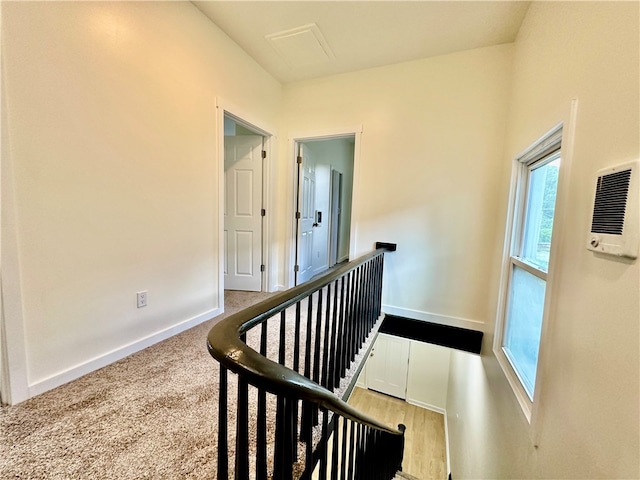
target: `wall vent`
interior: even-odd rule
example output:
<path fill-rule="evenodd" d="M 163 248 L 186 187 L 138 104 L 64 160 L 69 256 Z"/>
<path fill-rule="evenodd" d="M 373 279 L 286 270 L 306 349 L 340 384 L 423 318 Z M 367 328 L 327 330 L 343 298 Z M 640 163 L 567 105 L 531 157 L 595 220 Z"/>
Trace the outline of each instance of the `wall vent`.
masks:
<path fill-rule="evenodd" d="M 596 252 L 631 258 L 637 258 L 638 252 L 639 227 L 638 208 L 640 200 L 638 195 L 639 185 L 638 178 L 640 162 L 638 160 L 600 170 L 596 175 L 594 198 L 588 244 L 587 248 Z"/>

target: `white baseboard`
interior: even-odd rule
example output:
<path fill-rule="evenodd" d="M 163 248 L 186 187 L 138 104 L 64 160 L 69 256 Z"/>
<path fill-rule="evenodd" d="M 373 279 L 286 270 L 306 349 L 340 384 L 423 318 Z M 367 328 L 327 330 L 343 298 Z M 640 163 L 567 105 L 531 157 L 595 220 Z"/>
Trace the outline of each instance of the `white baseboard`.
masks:
<path fill-rule="evenodd" d="M 435 314 L 427 312 L 382 304 L 382 312 L 392 315 L 395 315 L 407 318 L 456 327 L 464 328 L 474 330 L 483 330 L 485 323 L 482 321 Z"/>
<path fill-rule="evenodd" d="M 406 401 L 407 403 L 423 408 L 427 409 L 434 412 L 442 414 L 446 414 L 446 410 L 443 408 L 437 406 L 431 405 L 421 401 L 409 398 L 407 398 Z"/>
<path fill-rule="evenodd" d="M 329 268 L 327 264 L 324 265 L 323 265 L 314 269 L 312 273 L 312 276 L 315 276 L 320 274 L 328 270 L 328 269 Z"/>
<path fill-rule="evenodd" d="M 106 353 L 42 380 L 29 385 L 28 390 L 28 396 L 30 398 L 74 380 L 124 358 L 161 341 L 167 339 L 221 314 L 223 311 L 222 307 L 208 311 L 138 340 Z"/>

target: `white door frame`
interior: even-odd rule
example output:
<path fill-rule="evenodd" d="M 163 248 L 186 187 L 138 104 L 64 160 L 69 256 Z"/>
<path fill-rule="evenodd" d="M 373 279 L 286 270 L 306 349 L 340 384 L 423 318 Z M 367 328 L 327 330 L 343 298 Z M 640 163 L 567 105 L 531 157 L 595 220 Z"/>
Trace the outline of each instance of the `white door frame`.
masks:
<path fill-rule="evenodd" d="M 330 268 L 336 265 L 339 259 L 340 228 L 339 227 L 340 219 L 342 214 L 341 210 L 342 188 L 343 173 L 335 169 L 331 168 L 330 175 L 330 211 L 329 238 L 328 267 Z"/>
<path fill-rule="evenodd" d="M 25 329 L 22 302 L 22 286 L 20 272 L 16 216 L 16 206 L 13 179 L 13 165 L 8 137 L 7 122 L 6 96 L 2 94 L 0 121 L 1 143 L 0 186 L 0 263 L 0 323 L 2 348 L 0 352 L 2 356 L 0 378 L 3 402 L 16 405 L 30 397 L 25 338 Z M 0 92 L 4 93 L 4 86 L 0 78 Z M 2 15 L 2 8 L 0 4 L 0 19 Z"/>
<path fill-rule="evenodd" d="M 357 258 L 357 221 L 359 217 L 359 213 L 357 200 L 359 196 L 359 164 L 362 130 L 362 125 L 357 126 L 306 132 L 295 132 L 288 136 L 288 164 L 289 187 L 287 193 L 287 232 L 285 284 L 285 288 L 292 288 L 295 284 L 294 268 L 296 255 L 295 200 L 297 185 L 297 145 L 306 141 L 312 141 L 326 139 L 337 139 L 351 136 L 355 137 L 354 151 L 353 180 L 351 203 L 351 213 L 349 259 Z"/>
<path fill-rule="evenodd" d="M 275 129 L 224 99 L 217 96 L 216 101 L 216 133 L 217 145 L 216 158 L 217 164 L 218 212 L 216 226 L 218 233 L 218 255 L 217 259 L 219 307 L 224 311 L 224 197 L 225 193 L 224 182 L 224 119 L 225 115 L 231 118 L 237 123 L 256 132 L 264 137 L 264 148 L 266 155 L 263 165 L 263 180 L 262 185 L 263 205 L 266 211 L 266 215 L 263 219 L 262 245 L 263 259 L 265 270 L 262 274 L 262 291 L 272 291 L 276 282 L 273 277 L 277 273 L 272 264 L 273 257 L 271 236 L 273 217 L 270 206 L 274 204 L 271 197 L 274 193 L 271 188 L 271 173 L 274 163 L 272 159 L 276 137 L 272 133 Z"/>

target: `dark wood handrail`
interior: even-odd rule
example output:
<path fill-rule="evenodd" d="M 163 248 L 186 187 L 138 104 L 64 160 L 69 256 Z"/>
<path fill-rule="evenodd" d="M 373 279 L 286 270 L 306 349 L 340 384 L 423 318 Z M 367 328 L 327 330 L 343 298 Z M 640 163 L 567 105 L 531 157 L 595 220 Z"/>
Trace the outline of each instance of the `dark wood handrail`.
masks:
<path fill-rule="evenodd" d="M 404 434 L 401 430 L 392 428 L 363 413 L 349 405 L 329 390 L 293 370 L 288 368 L 261 355 L 241 340 L 241 336 L 252 328 L 305 298 L 352 271 L 369 260 L 383 254 L 389 248 L 379 248 L 374 251 L 335 269 L 323 276 L 275 295 L 253 306 L 229 316 L 213 326 L 208 335 L 207 343 L 210 354 L 226 368 L 246 379 L 248 383 L 274 394 L 296 399 L 307 400 L 349 419 L 379 430 L 398 435 Z"/>

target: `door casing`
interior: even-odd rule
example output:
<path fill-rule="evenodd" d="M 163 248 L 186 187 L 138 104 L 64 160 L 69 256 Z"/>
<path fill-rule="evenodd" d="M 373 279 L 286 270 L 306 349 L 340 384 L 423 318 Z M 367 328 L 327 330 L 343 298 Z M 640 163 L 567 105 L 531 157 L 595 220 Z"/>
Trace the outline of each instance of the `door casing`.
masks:
<path fill-rule="evenodd" d="M 263 165 L 262 192 L 265 214 L 263 218 L 262 255 L 265 270 L 262 274 L 262 291 L 273 291 L 277 281 L 275 277 L 277 270 L 271 263 L 274 256 L 271 239 L 273 217 L 269 207 L 274 204 L 272 197 L 274 193 L 270 187 L 272 183 L 272 159 L 273 145 L 275 137 L 272 133 L 276 129 L 226 100 L 219 97 L 216 100 L 216 127 L 217 147 L 216 151 L 218 204 L 217 217 L 214 222 L 218 232 L 218 252 L 217 259 L 219 308 L 224 309 L 224 197 L 225 193 L 224 182 L 225 178 L 224 165 L 224 119 L 225 115 L 238 124 L 264 137 L 264 149 L 266 156 Z"/>

